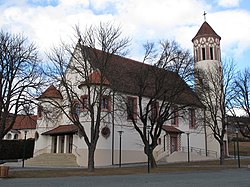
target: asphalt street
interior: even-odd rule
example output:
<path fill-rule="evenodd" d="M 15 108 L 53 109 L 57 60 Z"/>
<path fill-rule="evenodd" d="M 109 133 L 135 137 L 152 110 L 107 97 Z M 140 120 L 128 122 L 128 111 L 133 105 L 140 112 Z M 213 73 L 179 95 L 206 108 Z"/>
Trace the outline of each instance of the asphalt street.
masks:
<path fill-rule="evenodd" d="M 99 176 L 77 177 L 48 178 L 27 178 L 5 179 L 0 179 L 0 186 L 3 187 L 81 187 L 106 187 L 104 186 L 113 187 L 250 187 L 250 170 L 245 168 L 243 169 L 238 169 L 217 171 L 207 172 L 200 172 L 168 174 L 154 174 L 132 175 L 106 176 Z"/>

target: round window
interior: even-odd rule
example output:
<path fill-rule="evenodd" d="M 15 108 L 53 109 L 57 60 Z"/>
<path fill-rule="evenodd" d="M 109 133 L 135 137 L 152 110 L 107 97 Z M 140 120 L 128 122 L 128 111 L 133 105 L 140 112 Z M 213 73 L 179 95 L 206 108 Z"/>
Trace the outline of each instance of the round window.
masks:
<path fill-rule="evenodd" d="M 101 133 L 103 137 L 107 139 L 110 135 L 110 128 L 106 126 L 102 128 Z"/>

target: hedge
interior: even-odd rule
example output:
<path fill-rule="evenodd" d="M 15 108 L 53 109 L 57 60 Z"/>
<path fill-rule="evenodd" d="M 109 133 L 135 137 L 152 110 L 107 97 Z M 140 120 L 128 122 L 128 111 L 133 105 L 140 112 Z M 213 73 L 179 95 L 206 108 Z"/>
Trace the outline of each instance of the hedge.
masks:
<path fill-rule="evenodd" d="M 34 146 L 35 140 L 33 139 L 29 139 L 25 140 L 3 140 L 1 141 L 0 152 L 0 160 L 18 159 L 22 159 L 24 155 L 25 160 L 26 159 L 33 157 Z M 24 153 L 24 144 L 25 146 L 25 156 Z"/>

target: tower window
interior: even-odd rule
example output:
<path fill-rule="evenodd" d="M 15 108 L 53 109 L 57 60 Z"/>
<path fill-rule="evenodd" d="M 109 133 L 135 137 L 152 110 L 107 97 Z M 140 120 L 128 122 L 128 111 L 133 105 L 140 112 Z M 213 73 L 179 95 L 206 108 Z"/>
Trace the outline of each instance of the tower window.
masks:
<path fill-rule="evenodd" d="M 198 54 L 198 50 L 196 48 L 195 53 L 195 61 L 198 62 L 199 60 Z"/>
<path fill-rule="evenodd" d="M 202 49 L 202 60 L 206 60 L 206 54 L 204 46 Z"/>
<path fill-rule="evenodd" d="M 214 59 L 213 48 L 214 47 L 210 47 L 210 59 L 213 60 Z"/>
<path fill-rule="evenodd" d="M 218 57 L 217 57 L 219 61 L 221 61 L 220 56 L 220 49 L 218 47 L 217 52 Z"/>

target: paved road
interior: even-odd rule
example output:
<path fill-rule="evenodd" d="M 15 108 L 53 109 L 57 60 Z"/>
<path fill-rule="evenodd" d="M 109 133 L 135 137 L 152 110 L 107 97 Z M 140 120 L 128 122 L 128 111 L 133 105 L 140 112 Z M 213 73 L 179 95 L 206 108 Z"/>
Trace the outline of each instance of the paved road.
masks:
<path fill-rule="evenodd" d="M 107 186 L 112 187 L 250 187 L 250 169 L 235 169 L 233 170 L 227 170 L 212 172 L 189 173 L 167 174 L 154 174 L 132 175 L 112 176 L 78 177 L 51 178 L 40 178 L 30 179 L 32 178 L 24 179 L 0 179 L 0 186 L 3 187 L 79 187 L 77 186 L 86 187 L 103 187 Z"/>

